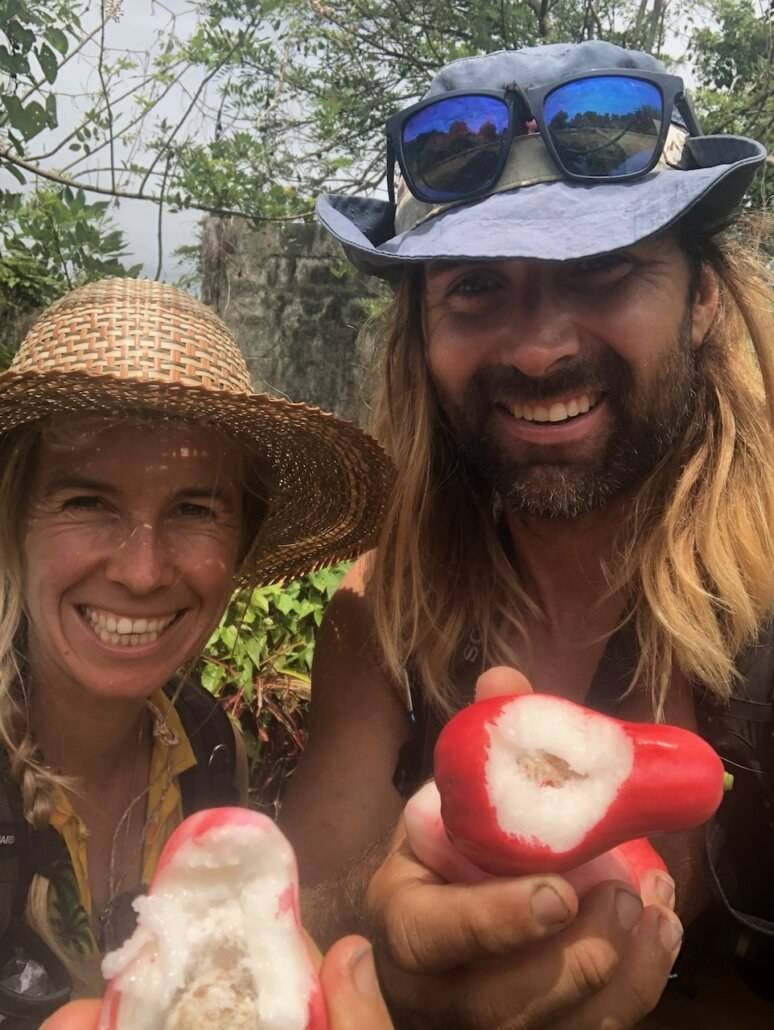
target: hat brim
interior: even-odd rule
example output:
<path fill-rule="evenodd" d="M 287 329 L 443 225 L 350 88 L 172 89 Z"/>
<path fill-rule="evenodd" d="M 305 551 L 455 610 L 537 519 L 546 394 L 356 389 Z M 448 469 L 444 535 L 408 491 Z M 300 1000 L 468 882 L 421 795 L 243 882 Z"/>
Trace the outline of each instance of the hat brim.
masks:
<path fill-rule="evenodd" d="M 720 136 L 691 139 L 692 152 L 708 167 L 653 172 L 640 179 L 619 183 L 595 183 L 590 185 L 566 181 L 542 183 L 494 194 L 479 201 L 449 208 L 399 235 L 393 235 L 393 206 L 382 200 L 324 194 L 317 202 L 317 216 L 325 228 L 342 243 L 351 262 L 363 272 L 391 279 L 407 264 L 435 260 L 511 259 L 576 260 L 624 248 L 659 232 L 688 215 L 697 226 L 711 231 L 728 222 L 767 153 L 758 142 L 741 137 Z"/>
<path fill-rule="evenodd" d="M 215 391 L 201 387 L 116 378 L 77 372 L 8 372 L 0 376 L 0 434 L 58 413 L 79 414 L 93 413 L 115 418 L 142 411 L 187 420 L 216 429 L 250 447 L 269 471 L 269 511 L 240 574 L 245 583 L 268 583 L 298 576 L 331 563 L 351 559 L 375 545 L 392 481 L 392 466 L 383 451 L 372 438 L 352 424 L 306 404 L 290 402 L 267 395 Z"/>

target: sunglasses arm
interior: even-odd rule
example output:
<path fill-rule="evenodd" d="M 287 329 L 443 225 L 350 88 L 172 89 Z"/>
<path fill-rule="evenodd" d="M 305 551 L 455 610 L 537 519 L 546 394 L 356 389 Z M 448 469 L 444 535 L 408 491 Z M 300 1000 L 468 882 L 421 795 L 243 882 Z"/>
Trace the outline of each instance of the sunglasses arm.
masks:
<path fill-rule="evenodd" d="M 394 151 L 389 134 L 387 140 L 386 164 L 387 170 L 387 181 L 388 199 L 390 204 L 395 205 L 395 185 L 394 181 L 395 159 Z"/>
<path fill-rule="evenodd" d="M 680 94 L 676 99 L 676 105 L 680 113 L 684 119 L 688 130 L 691 136 L 701 136 L 703 133 L 700 124 L 691 104 L 686 94 Z"/>

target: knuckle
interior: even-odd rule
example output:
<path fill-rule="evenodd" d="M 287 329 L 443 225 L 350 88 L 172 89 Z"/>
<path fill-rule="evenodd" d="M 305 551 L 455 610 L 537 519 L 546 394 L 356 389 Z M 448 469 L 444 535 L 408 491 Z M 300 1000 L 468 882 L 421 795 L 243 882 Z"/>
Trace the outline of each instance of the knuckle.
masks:
<path fill-rule="evenodd" d="M 423 932 L 422 921 L 415 918 L 411 907 L 399 905 L 394 902 L 389 903 L 383 915 L 383 935 L 390 957 L 397 966 L 407 972 L 421 972 L 425 967 L 425 947 L 423 941 Z"/>
<path fill-rule="evenodd" d="M 652 1011 L 657 1005 L 664 990 L 665 984 L 652 977 L 645 981 L 635 980 L 629 984 L 628 996 L 631 1021 L 627 1026 L 633 1026 Z"/>
<path fill-rule="evenodd" d="M 579 941 L 571 952 L 568 961 L 568 970 L 579 999 L 593 996 L 609 984 L 615 967 L 615 962 L 611 953 L 599 940 Z"/>

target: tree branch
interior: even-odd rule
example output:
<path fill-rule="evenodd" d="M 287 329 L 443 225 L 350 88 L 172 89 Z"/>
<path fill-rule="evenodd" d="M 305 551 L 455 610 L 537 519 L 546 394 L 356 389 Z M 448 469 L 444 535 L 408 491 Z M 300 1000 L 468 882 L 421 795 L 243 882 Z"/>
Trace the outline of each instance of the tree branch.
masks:
<path fill-rule="evenodd" d="M 122 199 L 141 200 L 157 204 L 164 203 L 163 199 L 156 195 L 111 188 L 88 183 L 45 169 L 21 158 L 5 147 L 0 146 L 0 159 L 41 178 L 74 189 Z M 257 222 L 280 223 L 295 221 L 308 217 L 313 213 L 313 208 L 308 208 L 286 216 L 265 216 L 249 214 L 236 210 L 191 202 L 185 205 L 186 210 L 196 210 L 215 215 L 239 217 Z"/>

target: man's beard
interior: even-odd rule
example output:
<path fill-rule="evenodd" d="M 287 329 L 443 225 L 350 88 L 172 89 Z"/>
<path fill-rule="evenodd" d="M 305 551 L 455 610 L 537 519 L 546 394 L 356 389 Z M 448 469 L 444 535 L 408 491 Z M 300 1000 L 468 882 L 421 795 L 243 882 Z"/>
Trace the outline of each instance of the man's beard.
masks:
<path fill-rule="evenodd" d="M 493 487 L 508 510 L 537 518 L 574 518 L 603 507 L 609 500 L 641 482 L 673 448 L 695 413 L 697 369 L 695 351 L 691 345 L 690 320 L 686 315 L 674 346 L 663 356 L 647 387 L 637 387 L 629 365 L 617 352 L 608 349 L 598 361 L 570 364 L 550 377 L 535 379 L 505 366 L 481 368 L 473 377 L 459 406 L 442 401 L 455 438 L 467 462 Z M 559 394 L 597 393 L 603 391 L 611 428 L 605 445 L 590 458 L 550 463 L 542 456 L 520 462 L 510 457 L 488 426 L 495 404 L 550 402 Z"/>

